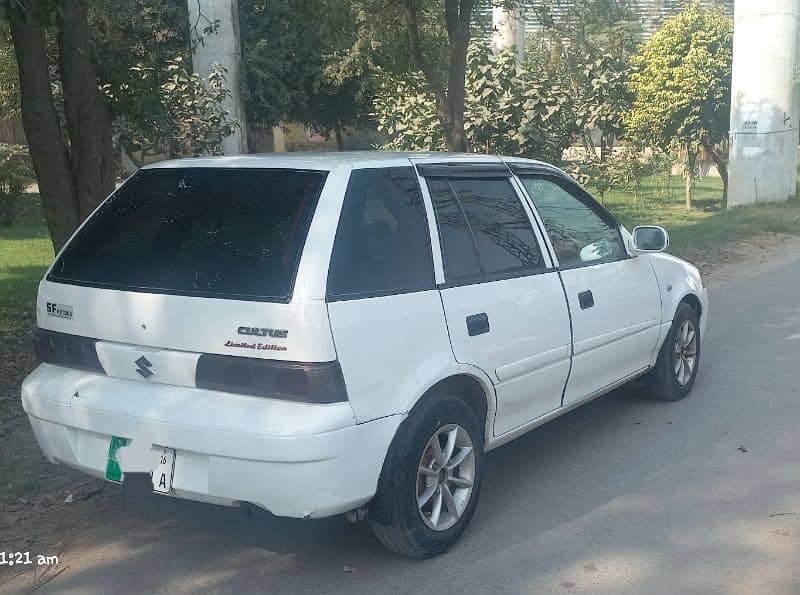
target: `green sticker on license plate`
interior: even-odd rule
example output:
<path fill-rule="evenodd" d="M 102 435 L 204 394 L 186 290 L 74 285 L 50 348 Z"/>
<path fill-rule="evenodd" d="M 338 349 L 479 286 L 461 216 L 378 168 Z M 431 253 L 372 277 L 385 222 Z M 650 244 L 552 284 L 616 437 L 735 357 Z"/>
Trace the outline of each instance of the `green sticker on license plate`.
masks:
<path fill-rule="evenodd" d="M 117 451 L 121 448 L 126 446 L 130 443 L 128 439 L 115 436 L 112 436 L 110 443 L 105 474 L 105 478 L 110 481 L 121 483 L 124 477 L 116 457 Z"/>

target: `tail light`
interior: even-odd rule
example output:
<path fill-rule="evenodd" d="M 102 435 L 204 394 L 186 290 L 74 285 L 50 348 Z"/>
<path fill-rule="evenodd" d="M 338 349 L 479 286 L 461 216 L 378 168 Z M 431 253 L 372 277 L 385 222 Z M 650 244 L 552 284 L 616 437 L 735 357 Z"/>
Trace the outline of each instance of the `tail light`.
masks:
<path fill-rule="evenodd" d="M 89 338 L 37 328 L 34 337 L 34 348 L 37 358 L 42 362 L 103 374 L 106 373 L 98 358 L 96 350 L 97 339 Z"/>
<path fill-rule="evenodd" d="M 287 362 L 254 358 L 208 354 L 202 354 L 198 361 L 196 371 L 196 386 L 200 388 L 247 395 L 267 397 L 292 401 L 318 404 L 344 402 L 348 399 L 342 372 L 338 361 L 318 363 Z"/>

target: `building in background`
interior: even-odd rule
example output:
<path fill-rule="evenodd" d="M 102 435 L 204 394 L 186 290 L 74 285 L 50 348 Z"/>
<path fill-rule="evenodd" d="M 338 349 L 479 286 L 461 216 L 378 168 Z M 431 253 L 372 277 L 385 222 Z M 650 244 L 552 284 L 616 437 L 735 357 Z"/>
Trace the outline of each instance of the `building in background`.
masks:
<path fill-rule="evenodd" d="M 519 12 L 521 18 L 524 22 L 525 36 L 540 33 L 543 27 L 537 16 L 543 12 L 549 12 L 556 24 L 564 21 L 577 4 L 572 0 L 521 0 Z M 645 38 L 652 34 L 664 20 L 680 12 L 685 4 L 685 0 L 631 0 L 626 2 L 641 22 Z M 497 19 L 494 15 L 498 7 L 484 6 L 477 13 L 475 17 L 475 23 L 479 27 L 480 35 L 485 38 L 497 32 L 495 24 Z M 734 13 L 734 0 L 703 0 L 702 4 L 720 4 L 732 18 Z"/>

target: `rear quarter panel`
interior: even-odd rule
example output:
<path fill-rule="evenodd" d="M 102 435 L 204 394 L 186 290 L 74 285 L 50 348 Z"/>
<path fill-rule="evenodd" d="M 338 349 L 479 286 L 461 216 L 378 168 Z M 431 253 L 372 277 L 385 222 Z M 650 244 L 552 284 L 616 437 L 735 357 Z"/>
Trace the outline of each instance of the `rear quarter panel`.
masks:
<path fill-rule="evenodd" d="M 328 305 L 337 354 L 342 368 L 351 404 L 359 423 L 394 414 L 407 412 L 426 389 L 437 381 L 449 376 L 455 366 L 438 290 L 354 300 L 332 302 Z"/>

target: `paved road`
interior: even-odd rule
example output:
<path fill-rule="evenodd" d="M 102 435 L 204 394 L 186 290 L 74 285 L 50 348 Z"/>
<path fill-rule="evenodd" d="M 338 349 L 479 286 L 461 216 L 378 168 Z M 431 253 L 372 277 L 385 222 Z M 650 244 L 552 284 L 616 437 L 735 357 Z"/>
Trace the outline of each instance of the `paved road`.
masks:
<path fill-rule="evenodd" d="M 638 387 L 623 388 L 489 454 L 483 495 L 473 522 L 461 542 L 450 552 L 434 560 L 414 562 L 391 556 L 375 542 L 366 526 L 350 526 L 340 519 L 313 522 L 277 519 L 263 513 L 249 519 L 240 511 L 155 497 L 135 485 L 126 486 L 119 511 L 90 520 L 61 562 L 71 567 L 46 585 L 43 591 L 65 593 L 189 591 L 311 593 L 800 593 L 800 301 L 800 261 L 757 279 L 732 281 L 712 291 L 712 314 L 703 354 L 702 370 L 691 398 L 675 404 L 642 399 Z"/>

